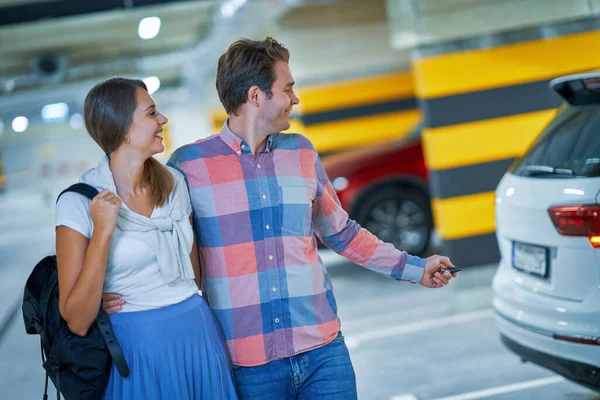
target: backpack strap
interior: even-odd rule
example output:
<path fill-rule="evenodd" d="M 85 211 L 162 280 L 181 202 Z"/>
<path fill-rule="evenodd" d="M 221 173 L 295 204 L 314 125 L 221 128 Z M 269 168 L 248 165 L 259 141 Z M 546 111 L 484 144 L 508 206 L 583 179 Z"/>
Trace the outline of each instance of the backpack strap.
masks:
<path fill-rule="evenodd" d="M 128 377 L 130 373 L 127 363 L 122 352 L 122 350 L 114 334 L 110 320 L 108 316 L 104 310 L 101 308 L 96 318 L 96 322 L 101 333 L 104 339 L 112 359 L 119 373 L 123 377 Z"/>
<path fill-rule="evenodd" d="M 96 318 L 96 322 L 113 361 L 120 375 L 124 377 L 129 376 L 130 371 L 123 355 L 122 350 L 115 336 L 108 316 L 101 306 L 98 314 Z M 57 200 L 66 192 L 75 192 L 87 197 L 91 200 L 99 193 L 97 189 L 90 185 L 85 183 L 76 183 L 61 192 L 58 197 Z"/>
<path fill-rule="evenodd" d="M 78 193 L 90 199 L 92 199 L 99 193 L 97 189 L 90 185 L 85 183 L 76 183 L 61 192 L 58 197 L 57 200 L 66 192 L 73 192 Z"/>

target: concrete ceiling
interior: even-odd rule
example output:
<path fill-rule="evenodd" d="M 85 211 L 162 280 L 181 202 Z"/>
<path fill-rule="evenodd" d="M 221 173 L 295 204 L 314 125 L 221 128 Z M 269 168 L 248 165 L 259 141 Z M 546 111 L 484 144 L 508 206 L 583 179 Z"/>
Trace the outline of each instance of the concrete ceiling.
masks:
<path fill-rule="evenodd" d="M 410 59 L 408 51 L 391 50 L 386 0 L 249 0 L 244 5 L 242 0 L 0 0 L 0 118 L 7 126 L 17 115 L 26 115 L 33 124 L 41 121 L 40 110 L 47 103 L 66 102 L 72 111 L 79 111 L 86 92 L 96 83 L 110 76 L 142 77 L 159 76 L 162 88 L 157 94 L 162 104 L 187 104 L 192 96 L 203 98 L 206 106 L 219 107 L 214 87 L 214 75 L 217 59 L 232 41 L 243 36 L 261 38 L 268 34 L 274 36 L 288 47 L 292 53 L 291 64 L 296 79 L 301 86 L 380 73 L 407 68 Z M 140 19 L 156 15 L 162 20 L 159 36 L 150 40 L 139 39 L 137 30 Z M 42 74 L 39 68 L 41 57 L 52 55 L 59 68 L 52 74 Z M 222 10 L 232 5 L 243 4 L 231 17 Z"/>
<path fill-rule="evenodd" d="M 558 22 L 570 20 L 576 21 L 585 18 L 595 17 L 600 14 L 600 0 L 442 0 L 386 0 L 389 20 L 392 47 L 396 49 L 408 49 L 461 39 L 486 37 L 491 34 L 521 29 L 551 25 Z"/>
<path fill-rule="evenodd" d="M 96 82 L 111 76 L 139 77 L 156 76 L 161 80 L 161 95 L 173 88 L 172 98 L 182 98 L 179 90 L 182 86 L 192 91 L 204 85 L 209 72 L 215 68 L 217 59 L 232 41 L 240 37 L 254 34 L 263 27 L 272 25 L 289 9 L 307 4 L 311 0 L 266 0 L 254 1 L 226 0 L 0 0 L 0 120 L 9 121 L 18 115 L 38 114 L 43 105 L 55 102 L 63 102 L 80 105 L 85 94 Z M 160 17 L 161 26 L 159 35 L 149 41 L 138 37 L 138 24 L 144 17 Z M 40 67 L 49 64 L 54 68 L 53 73 L 44 73 Z"/>
<path fill-rule="evenodd" d="M 334 2 L 312 5 L 292 10 L 281 19 L 276 35 L 291 51 L 290 65 L 297 81 L 302 85 L 346 79 L 359 76 L 366 76 L 408 68 L 410 61 L 410 52 L 391 49 L 388 20 L 385 0 L 338 0 Z"/>
<path fill-rule="evenodd" d="M 148 67 L 139 61 L 145 57 L 161 55 L 172 56 L 178 51 L 189 49 L 201 42 L 211 28 L 216 0 L 166 2 L 123 8 L 115 8 L 116 2 L 111 0 L 89 1 L 53 1 L 37 2 L 20 0 L 19 4 L 15 5 L 15 0 L 9 0 L 11 6 L 0 8 L 0 94 L 10 94 L 37 89 L 57 83 L 66 84 L 83 80 L 96 80 L 107 75 L 128 74 L 144 75 Z M 138 35 L 138 25 L 141 18 L 155 16 L 161 18 L 161 28 L 158 36 L 150 40 L 142 40 Z M 177 81 L 181 66 L 174 62 L 151 65 L 152 73 L 167 82 Z M 44 58 L 50 59 L 45 63 L 54 62 L 55 70 L 52 74 L 39 71 Z M 61 13 L 52 13 L 52 6 L 63 4 L 73 7 Z M 5 16 L 20 13 L 23 22 L 14 22 Z M 31 15 L 42 17 L 32 21 Z"/>

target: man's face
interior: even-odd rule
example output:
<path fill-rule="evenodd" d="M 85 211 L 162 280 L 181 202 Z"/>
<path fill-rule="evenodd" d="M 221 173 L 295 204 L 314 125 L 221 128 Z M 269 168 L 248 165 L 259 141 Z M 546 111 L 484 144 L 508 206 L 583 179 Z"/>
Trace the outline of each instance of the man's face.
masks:
<path fill-rule="evenodd" d="M 287 63 L 283 61 L 277 61 L 274 67 L 276 79 L 272 87 L 272 97 L 269 99 L 267 98 L 261 113 L 261 117 L 269 128 L 270 133 L 275 133 L 289 129 L 291 114 L 293 106 L 299 103 L 299 99 L 296 96 L 293 89 L 294 81 L 289 67 Z"/>

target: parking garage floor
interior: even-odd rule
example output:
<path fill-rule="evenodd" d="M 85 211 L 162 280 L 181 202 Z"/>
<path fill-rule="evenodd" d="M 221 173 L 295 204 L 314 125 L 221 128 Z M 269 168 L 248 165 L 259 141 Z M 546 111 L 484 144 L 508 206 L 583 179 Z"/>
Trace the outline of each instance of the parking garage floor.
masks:
<path fill-rule="evenodd" d="M 351 354 L 356 372 L 360 399 L 409 400 L 465 400 L 476 399 L 499 400 L 560 400 L 600 400 L 600 395 L 567 381 L 553 373 L 531 364 L 524 364 L 500 344 L 490 305 L 492 295 L 490 284 L 494 271 L 494 265 L 467 269 L 445 289 L 432 290 L 417 286 L 401 284 L 363 269 L 329 252 L 323 252 L 322 256 L 332 275 L 344 335 Z M 19 307 L 24 283 L 31 269 L 40 258 L 53 252 L 53 203 L 37 192 L 23 191 L 0 195 L 0 398 L 25 400 L 42 398 L 44 378 L 40 357 L 39 338 L 25 334 Z"/>

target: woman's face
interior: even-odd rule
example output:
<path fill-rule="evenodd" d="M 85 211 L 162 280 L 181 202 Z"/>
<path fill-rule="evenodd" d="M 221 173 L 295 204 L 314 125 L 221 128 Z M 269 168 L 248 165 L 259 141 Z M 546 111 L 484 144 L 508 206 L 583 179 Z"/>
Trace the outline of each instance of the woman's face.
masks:
<path fill-rule="evenodd" d="M 163 138 L 162 139 L 163 125 L 169 121 L 166 117 L 157 111 L 156 106 L 152 98 L 144 88 L 137 88 L 136 92 L 137 106 L 134 112 L 132 122 L 127 135 L 129 138 L 128 146 L 131 146 L 143 156 L 147 158 L 164 151 Z"/>

